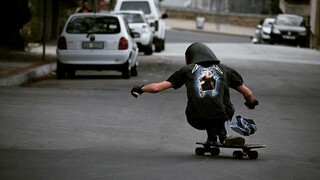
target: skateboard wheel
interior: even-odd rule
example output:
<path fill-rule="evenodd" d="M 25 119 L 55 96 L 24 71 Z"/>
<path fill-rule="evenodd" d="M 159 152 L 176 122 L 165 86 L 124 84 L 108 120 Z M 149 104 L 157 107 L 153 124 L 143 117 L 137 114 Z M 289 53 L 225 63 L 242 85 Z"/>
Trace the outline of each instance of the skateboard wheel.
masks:
<path fill-rule="evenodd" d="M 198 146 L 195 150 L 195 154 L 199 156 L 203 156 L 205 153 L 205 148 L 199 147 Z"/>
<path fill-rule="evenodd" d="M 248 154 L 249 159 L 257 159 L 258 157 L 258 152 L 256 151 L 249 151 Z"/>
<path fill-rule="evenodd" d="M 218 148 L 213 148 L 210 150 L 210 154 L 213 156 L 218 156 L 220 153 L 220 149 Z"/>
<path fill-rule="evenodd" d="M 241 151 L 234 151 L 233 153 L 233 157 L 237 159 L 242 159 L 243 155 L 243 152 Z"/>

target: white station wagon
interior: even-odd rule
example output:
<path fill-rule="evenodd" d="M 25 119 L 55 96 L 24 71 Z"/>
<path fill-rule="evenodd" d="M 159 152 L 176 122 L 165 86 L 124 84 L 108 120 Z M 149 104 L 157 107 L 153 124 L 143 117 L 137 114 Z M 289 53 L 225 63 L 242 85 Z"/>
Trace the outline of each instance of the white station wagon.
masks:
<path fill-rule="evenodd" d="M 56 53 L 57 53 L 57 78 L 61 79 L 75 76 L 76 70 L 117 70 L 122 72 L 122 78 L 129 78 L 137 75 L 138 61 L 138 54 L 139 50 L 137 45 L 133 38 L 126 19 L 120 15 L 100 13 L 78 13 L 70 16 L 65 25 L 58 41 Z"/>

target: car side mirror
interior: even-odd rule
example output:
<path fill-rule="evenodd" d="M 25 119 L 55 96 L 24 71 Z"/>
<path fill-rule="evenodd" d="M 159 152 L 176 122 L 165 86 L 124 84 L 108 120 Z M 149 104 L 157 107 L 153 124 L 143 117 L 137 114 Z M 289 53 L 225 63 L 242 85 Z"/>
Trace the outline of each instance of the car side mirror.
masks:
<path fill-rule="evenodd" d="M 161 18 L 164 19 L 168 18 L 168 14 L 167 13 L 163 13 L 165 14 L 162 14 Z"/>
<path fill-rule="evenodd" d="M 260 25 L 257 25 L 257 29 L 262 29 L 262 25 L 258 24 Z"/>

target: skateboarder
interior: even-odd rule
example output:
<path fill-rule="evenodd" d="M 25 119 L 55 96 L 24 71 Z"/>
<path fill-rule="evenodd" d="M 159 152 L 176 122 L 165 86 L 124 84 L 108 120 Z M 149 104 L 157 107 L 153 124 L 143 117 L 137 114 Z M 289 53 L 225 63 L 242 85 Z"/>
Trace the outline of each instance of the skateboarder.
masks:
<path fill-rule="evenodd" d="M 234 108 L 230 100 L 229 88 L 232 88 L 242 94 L 245 100 L 245 105 L 250 109 L 254 109 L 258 102 L 257 100 L 253 99 L 253 95 L 250 89 L 243 84 L 243 80 L 240 74 L 233 69 L 225 65 L 221 64 L 209 47 L 202 43 L 196 42 L 188 47 L 185 53 L 186 65 L 174 73 L 166 80 L 161 82 L 148 84 L 141 86 L 134 86 L 131 91 L 131 93 L 135 98 L 145 92 L 152 93 L 160 92 L 169 88 L 177 89 L 185 85 L 187 90 L 188 101 L 185 113 L 188 123 L 193 127 L 199 130 L 206 130 L 208 137 L 206 142 L 209 144 L 217 142 L 217 136 L 219 139 L 220 143 L 227 145 L 242 145 L 245 143 L 245 139 L 241 137 L 228 137 L 225 127 L 225 121 L 231 120 L 234 113 Z"/>

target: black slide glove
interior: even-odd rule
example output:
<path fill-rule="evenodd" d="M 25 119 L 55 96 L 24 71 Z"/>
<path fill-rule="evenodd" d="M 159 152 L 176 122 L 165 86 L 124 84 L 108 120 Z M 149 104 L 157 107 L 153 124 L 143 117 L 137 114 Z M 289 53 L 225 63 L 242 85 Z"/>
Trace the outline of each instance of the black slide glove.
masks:
<path fill-rule="evenodd" d="M 135 97 L 136 98 L 140 95 L 142 95 L 143 91 L 142 89 L 143 85 L 141 86 L 134 86 L 131 91 L 131 95 Z"/>
<path fill-rule="evenodd" d="M 259 102 L 255 99 L 254 98 L 252 103 L 250 102 L 245 102 L 244 104 L 250 109 L 255 109 L 255 106 L 259 105 Z"/>

